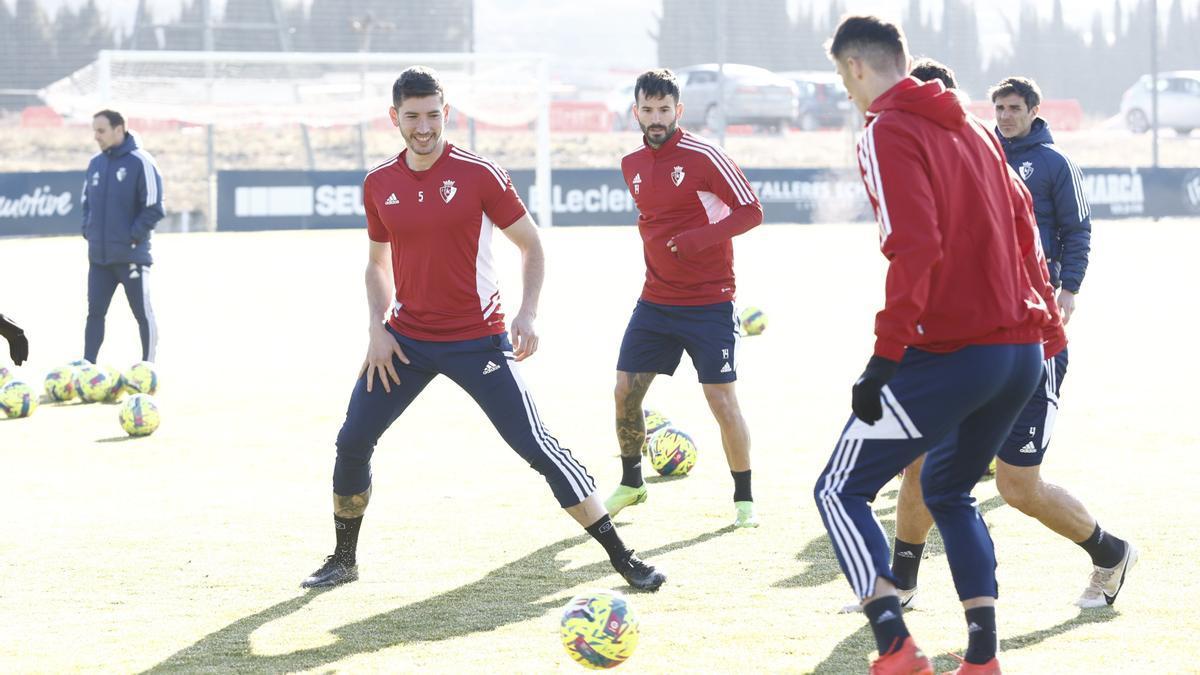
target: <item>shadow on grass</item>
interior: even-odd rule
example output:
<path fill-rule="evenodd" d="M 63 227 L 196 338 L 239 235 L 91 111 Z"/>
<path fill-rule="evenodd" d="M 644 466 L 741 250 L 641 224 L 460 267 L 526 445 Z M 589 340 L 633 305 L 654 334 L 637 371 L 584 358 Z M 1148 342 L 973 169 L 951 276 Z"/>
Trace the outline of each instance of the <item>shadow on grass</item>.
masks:
<path fill-rule="evenodd" d="M 120 443 L 138 439 L 138 437 L 132 436 L 125 434 L 126 435 L 114 436 L 100 439 L 96 439 L 95 443 Z"/>
<path fill-rule="evenodd" d="M 823 533 L 810 541 L 798 555 L 796 559 L 803 563 L 807 563 L 807 567 L 799 574 L 777 582 L 771 586 L 778 588 L 811 587 L 819 586 L 842 578 L 842 573 L 827 534 Z M 881 518 L 880 522 L 890 545 L 895 536 L 895 506 L 875 509 L 876 516 L 892 516 L 888 518 Z M 931 532 L 925 548 L 923 559 L 944 554 L 944 549 L 936 526 Z M 985 514 L 1005 504 L 1002 498 L 998 495 L 977 504 L 979 511 Z M 885 498 L 895 496 L 898 492 L 892 491 L 883 495 Z"/>
<path fill-rule="evenodd" d="M 856 631 L 839 642 L 827 658 L 815 667 L 813 673 L 831 673 L 860 672 L 877 649 L 870 627 L 865 624 Z M 1017 650 L 1032 646 L 1082 626 L 1110 621 L 1119 615 L 1110 608 L 1080 611 L 1077 615 L 1056 625 L 1028 633 L 1001 639 L 1000 656 L 1002 661 L 1004 652 Z M 954 655 L 948 653 L 933 657 L 934 672 L 951 672 L 957 669 L 960 663 Z M 920 636 L 914 636 L 915 641 L 920 645 Z M 965 652 L 965 630 L 963 647 Z"/>
<path fill-rule="evenodd" d="M 541 598 L 575 586 L 596 581 L 615 572 L 607 560 L 566 571 L 558 554 L 589 539 L 585 534 L 551 544 L 494 570 L 471 584 L 333 629 L 336 641 L 329 645 L 275 655 L 256 655 L 251 648 L 250 635 L 262 626 L 300 610 L 324 591 L 312 591 L 276 604 L 208 635 L 145 672 L 151 673 L 220 671 L 227 672 L 287 672 L 321 667 L 358 654 L 374 652 L 403 644 L 443 640 L 490 630 L 541 616 L 565 604 L 571 597 L 566 594 L 545 601 Z M 652 561 L 656 556 L 709 541 L 733 530 L 732 525 L 694 537 L 639 552 Z"/>
<path fill-rule="evenodd" d="M 681 475 L 665 475 L 667 476 L 658 475 L 646 477 L 644 481 L 651 484 L 667 483 L 687 478 L 686 474 Z"/>

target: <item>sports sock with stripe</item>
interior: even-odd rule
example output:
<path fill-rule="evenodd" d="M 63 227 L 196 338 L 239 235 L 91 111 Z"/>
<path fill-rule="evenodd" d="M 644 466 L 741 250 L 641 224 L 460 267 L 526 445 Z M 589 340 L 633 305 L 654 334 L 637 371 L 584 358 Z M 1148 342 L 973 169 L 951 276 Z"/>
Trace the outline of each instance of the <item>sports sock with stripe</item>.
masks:
<path fill-rule="evenodd" d="M 1120 563 L 1125 554 L 1126 542 L 1103 530 L 1097 522 L 1093 532 L 1085 541 L 1075 542 L 1089 554 L 1094 565 L 1103 568 L 1112 568 Z"/>
<path fill-rule="evenodd" d="M 902 589 L 909 590 L 916 587 L 919 568 L 925 544 L 914 544 L 902 541 L 898 538 L 894 540 L 892 571 L 897 580 L 897 587 Z"/>
<path fill-rule="evenodd" d="M 632 457 L 621 456 L 623 470 L 621 484 L 632 488 L 636 488 L 640 487 L 644 484 L 641 467 L 642 458 L 640 454 Z"/>
<path fill-rule="evenodd" d="M 899 598 L 894 595 L 887 595 L 871 602 L 863 607 L 876 641 L 879 654 L 882 657 L 898 649 L 910 634 L 903 620 Z"/>
<path fill-rule="evenodd" d="M 621 560 L 629 551 L 625 546 L 608 514 L 605 515 L 585 529 L 592 537 L 604 547 L 611 560 L 616 561 Z"/>
<path fill-rule="evenodd" d="M 967 662 L 978 665 L 984 664 L 990 661 L 995 657 L 998 645 L 996 623 L 995 606 L 987 606 L 965 610 L 966 619 L 968 626 L 968 647 L 963 659 Z"/>
<path fill-rule="evenodd" d="M 356 565 L 356 549 L 359 532 L 363 516 L 352 518 L 344 518 L 334 515 L 336 543 L 335 555 L 343 562 L 349 565 Z"/>

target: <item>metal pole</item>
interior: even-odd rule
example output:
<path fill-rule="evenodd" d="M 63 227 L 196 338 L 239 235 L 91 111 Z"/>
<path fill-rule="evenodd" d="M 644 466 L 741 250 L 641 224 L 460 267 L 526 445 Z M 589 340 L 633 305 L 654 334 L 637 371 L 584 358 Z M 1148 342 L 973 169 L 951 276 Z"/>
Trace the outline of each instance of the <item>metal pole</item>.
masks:
<path fill-rule="evenodd" d="M 537 143 L 535 173 L 535 184 L 537 188 L 537 206 L 539 223 L 543 227 L 553 227 L 552 184 L 550 142 L 550 112 L 551 100 L 549 88 L 549 68 L 548 57 L 541 57 L 537 63 L 537 69 L 539 86 L 538 97 L 538 115 L 536 125 L 536 135 Z"/>
<path fill-rule="evenodd" d="M 714 14 L 716 25 L 716 35 L 718 70 L 718 126 L 717 133 L 720 145 L 724 146 L 726 139 L 726 84 L 724 70 L 726 55 L 726 36 L 725 29 L 726 7 L 726 0 L 717 0 L 717 10 Z"/>
<path fill-rule="evenodd" d="M 1159 104 L 1158 85 L 1159 81 L 1158 74 L 1158 39 L 1159 25 L 1157 17 L 1157 0 L 1151 0 L 1151 23 L 1150 48 L 1151 52 L 1152 102 L 1151 128 L 1152 132 L 1152 166 L 1158 169 L 1159 161 Z"/>
<path fill-rule="evenodd" d="M 475 14 L 474 1 L 469 3 L 468 16 L 468 38 L 467 51 L 473 53 L 475 50 Z M 472 151 L 477 151 L 476 126 L 476 122 L 473 116 L 468 119 L 468 145 Z M 473 60 L 468 62 L 468 73 L 470 76 L 469 80 L 474 87 L 474 75 L 475 65 Z"/>
<path fill-rule="evenodd" d="M 217 182 L 215 160 L 215 126 L 210 122 L 206 127 L 206 151 L 208 182 L 208 218 L 207 229 L 214 232 L 217 228 Z M 210 0 L 200 0 L 203 25 L 202 33 L 203 50 L 210 53 L 214 51 L 214 43 L 212 9 Z M 215 75 L 211 60 L 206 62 L 206 81 L 210 104 L 212 97 L 212 88 Z"/>

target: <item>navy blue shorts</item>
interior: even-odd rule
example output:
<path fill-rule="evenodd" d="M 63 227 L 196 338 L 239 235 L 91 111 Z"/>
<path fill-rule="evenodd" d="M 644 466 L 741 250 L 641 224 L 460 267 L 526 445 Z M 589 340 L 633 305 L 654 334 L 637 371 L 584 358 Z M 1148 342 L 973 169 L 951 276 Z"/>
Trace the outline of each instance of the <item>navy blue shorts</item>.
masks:
<path fill-rule="evenodd" d="M 664 305 L 638 300 L 621 343 L 617 366 L 618 371 L 633 373 L 649 372 L 672 375 L 678 366 L 684 351 L 688 353 L 698 374 L 699 382 L 705 384 L 722 384 L 736 381 L 736 349 L 740 330 L 733 303 L 727 302 L 696 306 L 682 306 Z"/>
<path fill-rule="evenodd" d="M 392 384 L 388 393 L 376 376 L 371 392 L 367 392 L 365 375 L 358 378 L 350 400 L 345 421 L 337 438 L 333 483 L 334 493 L 345 496 L 362 493 L 371 485 L 370 461 L 379 438 L 437 375 L 445 375 L 467 392 L 481 408 L 505 441 L 532 467 L 543 475 L 561 506 L 570 507 L 580 503 L 595 490 L 595 482 L 584 466 L 547 429 L 519 373 L 519 366 L 513 358 L 513 348 L 506 333 L 463 341 L 441 342 L 417 340 L 400 334 L 389 326 L 388 330 L 403 349 L 411 363 L 405 365 L 394 355 L 391 362 L 402 382 Z"/>
<path fill-rule="evenodd" d="M 1068 360 L 1067 350 L 1065 349 L 1054 357 L 1043 362 L 1043 370 L 1038 388 L 1022 411 L 997 456 L 1001 460 L 1011 465 L 1026 467 L 1041 465 L 1050 441 L 1059 405 L 1059 394 L 1062 381 L 1065 377 Z"/>

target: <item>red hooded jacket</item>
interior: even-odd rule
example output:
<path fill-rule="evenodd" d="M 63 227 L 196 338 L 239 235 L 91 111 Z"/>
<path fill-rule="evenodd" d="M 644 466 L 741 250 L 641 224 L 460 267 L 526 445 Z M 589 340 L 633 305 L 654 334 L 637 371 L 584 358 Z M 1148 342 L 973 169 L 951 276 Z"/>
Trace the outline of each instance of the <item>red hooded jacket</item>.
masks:
<path fill-rule="evenodd" d="M 932 352 L 950 352 L 969 345 L 1042 343 L 1044 326 L 1052 320 L 1040 279 L 1031 279 L 1026 259 L 1036 247 L 1037 230 L 1018 224 L 1017 209 L 1028 209 L 1014 189 L 999 141 L 981 122 L 966 113 L 958 97 L 939 82 L 922 83 L 907 77 L 873 101 L 857 151 L 861 174 L 879 225 L 881 251 L 888 260 L 885 307 L 876 316 L 876 355 L 899 361 L 908 345 Z"/>

